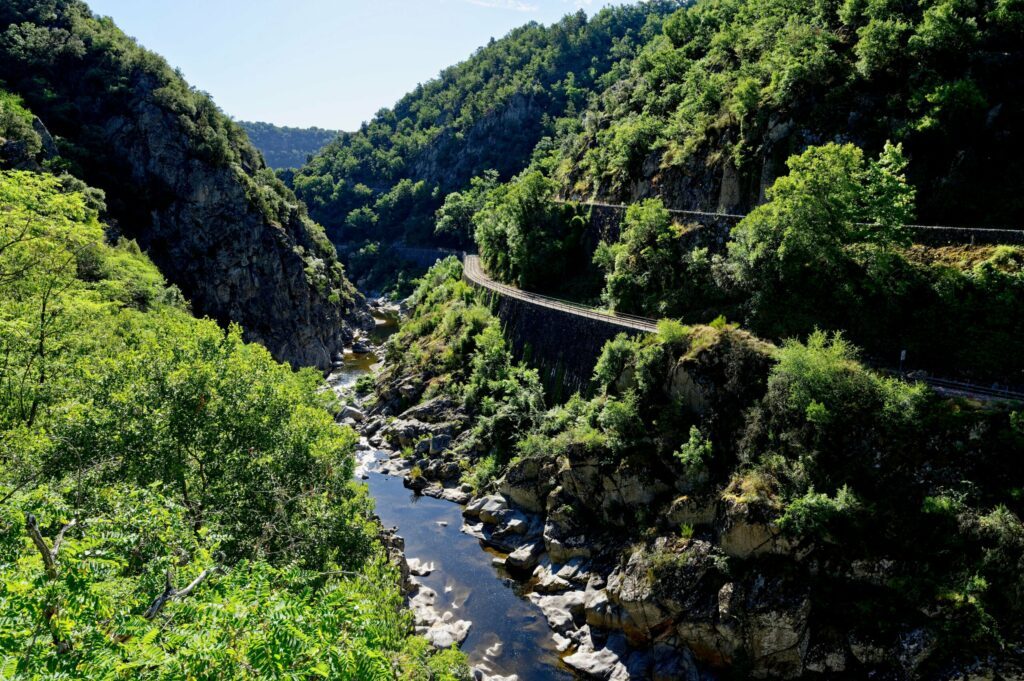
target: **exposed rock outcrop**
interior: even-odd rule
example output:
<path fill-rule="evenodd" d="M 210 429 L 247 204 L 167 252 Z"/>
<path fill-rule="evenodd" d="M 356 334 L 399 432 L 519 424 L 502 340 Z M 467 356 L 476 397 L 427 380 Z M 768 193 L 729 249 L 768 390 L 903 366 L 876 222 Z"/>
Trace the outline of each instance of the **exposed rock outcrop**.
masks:
<path fill-rule="evenodd" d="M 0 25 L 19 35 L 0 41 L 0 79 L 39 116 L 56 138 L 62 157 L 80 179 L 106 193 L 109 219 L 144 248 L 167 279 L 181 289 L 198 315 L 242 325 L 248 340 L 264 344 L 278 360 L 328 370 L 333 355 L 352 339 L 351 327 L 369 322 L 362 298 L 346 279 L 335 250 L 320 228 L 307 217 L 305 208 L 266 166 L 241 129 L 220 112 L 207 96 L 194 90 L 159 57 L 140 48 L 110 24 L 99 24 L 83 3 L 57 3 L 45 11 L 26 3 L 5 3 L 0 6 Z M 24 34 L 61 36 L 47 49 L 18 49 Z M 36 129 L 43 152 L 51 153 L 55 146 L 40 124 Z"/>

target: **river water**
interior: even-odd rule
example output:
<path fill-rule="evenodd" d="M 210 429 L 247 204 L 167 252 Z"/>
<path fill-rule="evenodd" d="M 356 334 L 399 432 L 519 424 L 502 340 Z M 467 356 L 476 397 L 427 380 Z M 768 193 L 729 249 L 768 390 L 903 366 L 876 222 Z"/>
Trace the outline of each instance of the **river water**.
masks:
<path fill-rule="evenodd" d="M 491 562 L 498 554 L 482 546 L 479 540 L 462 532 L 462 507 L 448 501 L 417 495 L 404 487 L 401 479 L 381 473 L 376 464 L 381 453 L 365 452 L 359 466 L 368 477 L 365 481 L 376 502 L 376 509 L 385 527 L 396 527 L 405 541 L 406 557 L 435 565 L 430 575 L 415 579 L 437 592 L 436 607 L 443 612 L 450 611 L 456 618 L 473 622 L 462 648 L 472 665 L 497 676 L 517 675 L 520 681 L 570 681 L 574 678 L 561 663 L 546 620 L 540 610 L 522 594 L 520 587 L 502 568 L 494 567 Z M 328 380 L 336 390 L 351 386 L 362 376 L 373 370 L 378 360 L 374 355 L 346 355 L 344 364 Z M 373 339 L 378 344 L 395 330 L 394 320 L 379 320 Z"/>

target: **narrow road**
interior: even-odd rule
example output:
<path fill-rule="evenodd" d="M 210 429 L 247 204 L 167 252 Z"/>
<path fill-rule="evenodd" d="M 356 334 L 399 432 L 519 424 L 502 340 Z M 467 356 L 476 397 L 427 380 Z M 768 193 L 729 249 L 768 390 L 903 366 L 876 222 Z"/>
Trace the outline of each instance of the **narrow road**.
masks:
<path fill-rule="evenodd" d="M 464 260 L 464 275 L 474 284 L 506 296 L 551 309 L 559 310 L 577 316 L 587 317 L 620 327 L 626 332 L 637 331 L 653 333 L 657 331 L 658 321 L 653 319 L 616 313 L 594 307 L 523 291 L 519 289 L 493 280 L 484 271 L 477 255 L 465 255 Z"/>
<path fill-rule="evenodd" d="M 636 332 L 653 333 L 657 331 L 658 321 L 654 319 L 616 313 L 594 307 L 528 292 L 493 280 L 484 271 L 477 255 L 464 255 L 464 276 L 473 283 L 488 290 L 535 305 L 597 320 L 620 327 L 626 332 Z M 1024 402 L 1024 393 L 996 386 L 987 386 L 929 376 L 911 379 L 899 375 L 902 380 L 910 382 L 924 382 L 941 395 L 952 397 L 965 397 L 985 402 L 1006 401 Z"/>

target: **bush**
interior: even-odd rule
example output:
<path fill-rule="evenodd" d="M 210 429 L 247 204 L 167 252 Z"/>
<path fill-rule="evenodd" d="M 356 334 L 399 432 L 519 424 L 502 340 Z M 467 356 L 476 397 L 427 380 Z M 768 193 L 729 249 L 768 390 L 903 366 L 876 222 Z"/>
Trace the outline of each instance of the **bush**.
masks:
<path fill-rule="evenodd" d="M 810 490 L 803 496 L 789 502 L 778 522 L 779 528 L 793 536 L 827 540 L 837 544 L 841 540 L 836 534 L 837 527 L 844 523 L 848 523 L 854 520 L 854 516 L 862 510 L 861 502 L 848 486 L 843 485 L 833 497 Z"/>

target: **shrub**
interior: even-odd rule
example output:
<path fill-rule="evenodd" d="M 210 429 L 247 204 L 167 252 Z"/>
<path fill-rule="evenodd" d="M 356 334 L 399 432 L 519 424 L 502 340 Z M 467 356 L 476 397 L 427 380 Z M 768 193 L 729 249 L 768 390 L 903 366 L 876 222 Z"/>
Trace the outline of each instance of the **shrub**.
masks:
<path fill-rule="evenodd" d="M 853 516 L 861 510 L 861 502 L 848 486 L 843 485 L 836 493 L 834 498 L 822 493 L 815 493 L 812 488 L 803 496 L 789 502 L 778 522 L 779 527 L 784 531 L 795 536 L 817 538 L 834 542 L 838 541 L 835 533 L 837 526 L 845 522 L 850 522 Z"/>
<path fill-rule="evenodd" d="M 480 493 L 484 491 L 488 484 L 499 476 L 500 472 L 500 466 L 497 459 L 493 454 L 482 458 L 473 465 L 472 469 L 463 475 L 463 481 L 471 485 L 476 493 Z"/>

